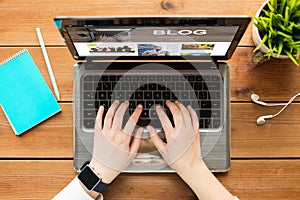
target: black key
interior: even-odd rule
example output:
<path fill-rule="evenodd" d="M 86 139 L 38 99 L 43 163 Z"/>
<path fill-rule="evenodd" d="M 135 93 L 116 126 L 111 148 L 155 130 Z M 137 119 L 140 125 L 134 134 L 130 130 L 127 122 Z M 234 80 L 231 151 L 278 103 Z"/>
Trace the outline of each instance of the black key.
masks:
<path fill-rule="evenodd" d="M 144 95 L 143 96 L 143 92 L 135 92 L 135 99 L 143 99 Z"/>
<path fill-rule="evenodd" d="M 117 80 L 116 76 L 110 75 L 109 77 L 109 81 L 114 82 L 118 81 Z"/>
<path fill-rule="evenodd" d="M 84 99 L 88 100 L 89 99 L 95 99 L 95 92 L 84 92 Z"/>
<path fill-rule="evenodd" d="M 207 99 L 207 92 L 199 92 L 195 94 L 198 96 L 198 99 Z"/>
<path fill-rule="evenodd" d="M 148 86 L 149 90 L 156 90 L 157 89 L 157 85 L 154 83 L 150 83 Z"/>
<path fill-rule="evenodd" d="M 171 92 L 171 99 L 170 100 L 174 101 L 179 99 L 176 97 L 180 95 L 178 94 L 176 95 L 175 93 Z"/>
<path fill-rule="evenodd" d="M 167 90 L 167 89 L 164 85 L 160 84 L 158 84 L 158 90 L 160 91 Z"/>
<path fill-rule="evenodd" d="M 84 90 L 92 90 L 93 88 L 93 83 L 91 82 L 85 82 L 84 85 Z"/>
<path fill-rule="evenodd" d="M 83 123 L 85 128 L 94 128 L 95 124 L 95 120 L 93 119 L 84 119 L 84 122 Z"/>
<path fill-rule="evenodd" d="M 108 91 L 110 92 L 107 92 L 107 99 L 112 99 L 112 91 Z"/>
<path fill-rule="evenodd" d="M 146 101 L 145 104 L 145 108 L 149 109 L 150 108 L 154 105 L 154 101 Z"/>
<path fill-rule="evenodd" d="M 109 77 L 105 75 L 104 74 L 101 78 L 101 81 L 109 81 Z"/>
<path fill-rule="evenodd" d="M 137 105 L 135 101 L 134 100 L 130 100 L 132 101 L 129 101 L 129 108 L 131 109 L 135 109 Z"/>
<path fill-rule="evenodd" d="M 196 76 L 195 78 L 197 82 L 201 82 L 202 80 L 202 76 L 198 75 L 200 76 Z"/>
<path fill-rule="evenodd" d="M 202 90 L 202 83 L 200 82 L 194 82 L 193 85 L 194 90 Z"/>
<path fill-rule="evenodd" d="M 141 118 L 149 118 L 149 110 L 143 109 L 142 113 L 141 114 Z"/>
<path fill-rule="evenodd" d="M 154 92 L 153 95 L 153 99 L 162 99 L 162 93 L 160 92 Z"/>
<path fill-rule="evenodd" d="M 163 92 L 163 99 L 166 100 L 170 100 L 171 98 L 171 93 L 166 91 L 167 92 Z"/>
<path fill-rule="evenodd" d="M 90 118 L 94 119 L 96 116 L 96 114 L 94 110 L 84 110 L 84 118 Z"/>
<path fill-rule="evenodd" d="M 211 117 L 211 111 L 209 110 L 200 110 L 200 117 L 203 118 L 207 118 Z"/>
<path fill-rule="evenodd" d="M 97 99 L 102 100 L 106 100 L 107 98 L 106 92 L 100 92 L 102 91 L 98 92 Z"/>
<path fill-rule="evenodd" d="M 107 101 L 100 101 L 99 104 L 100 106 L 104 106 L 105 109 L 108 109 L 109 107 L 109 102 Z"/>
<path fill-rule="evenodd" d="M 201 103 L 201 108 L 204 109 L 210 108 L 209 109 L 211 108 L 211 101 L 201 101 L 200 105 Z"/>
<path fill-rule="evenodd" d="M 102 82 L 98 82 L 96 86 L 96 90 L 102 90 Z"/>
<path fill-rule="evenodd" d="M 142 119 L 140 118 L 137 123 L 137 125 L 141 127 L 145 127 L 145 126 L 149 125 L 151 120 L 149 119 Z"/>
<path fill-rule="evenodd" d="M 190 75 L 188 77 L 188 81 L 190 81 L 191 82 L 195 80 L 195 77 Z"/>
<path fill-rule="evenodd" d="M 152 92 L 144 92 L 144 99 L 152 99 Z"/>
<path fill-rule="evenodd" d="M 138 105 L 142 105 L 144 109 L 145 107 L 145 101 L 136 101 L 136 107 Z"/>
<path fill-rule="evenodd" d="M 112 90 L 111 83 L 109 82 L 104 82 L 103 85 L 103 90 Z"/>
<path fill-rule="evenodd" d="M 84 101 L 84 106 L 83 104 L 84 109 L 94 109 L 95 107 L 95 101 Z"/>
<path fill-rule="evenodd" d="M 205 122 L 204 127 L 207 128 L 211 128 L 212 127 L 212 123 L 210 122 L 213 120 L 209 119 L 204 119 Z"/>

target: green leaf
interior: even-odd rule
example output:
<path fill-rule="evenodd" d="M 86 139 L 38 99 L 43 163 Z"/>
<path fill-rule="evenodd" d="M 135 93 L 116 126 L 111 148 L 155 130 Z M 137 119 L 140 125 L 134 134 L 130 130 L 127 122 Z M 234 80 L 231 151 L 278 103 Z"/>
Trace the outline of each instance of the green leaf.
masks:
<path fill-rule="evenodd" d="M 296 59 L 290 52 L 286 51 L 284 51 L 286 55 L 288 55 L 291 60 L 292 60 L 298 67 L 300 63 L 299 60 Z"/>
<path fill-rule="evenodd" d="M 264 45 L 268 38 L 267 34 L 266 36 L 265 34 L 261 42 L 254 50 L 254 52 L 258 50 L 262 47 L 263 43 Z"/>

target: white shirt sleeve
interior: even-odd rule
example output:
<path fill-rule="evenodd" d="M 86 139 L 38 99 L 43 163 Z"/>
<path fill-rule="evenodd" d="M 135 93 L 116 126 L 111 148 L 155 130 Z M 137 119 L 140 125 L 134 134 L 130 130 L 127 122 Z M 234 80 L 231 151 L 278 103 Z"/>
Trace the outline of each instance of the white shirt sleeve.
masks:
<path fill-rule="evenodd" d="M 80 184 L 79 180 L 76 176 L 66 187 L 55 196 L 52 200 L 70 200 L 68 199 L 77 200 L 93 200 L 93 198 L 92 198 L 88 195 Z M 98 200 L 103 200 L 103 197 L 101 193 L 97 199 Z"/>

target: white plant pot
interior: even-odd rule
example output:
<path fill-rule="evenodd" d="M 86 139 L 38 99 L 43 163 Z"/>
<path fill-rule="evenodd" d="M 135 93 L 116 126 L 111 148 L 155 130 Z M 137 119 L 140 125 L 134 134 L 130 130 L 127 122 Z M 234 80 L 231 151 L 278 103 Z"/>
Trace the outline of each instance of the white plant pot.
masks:
<path fill-rule="evenodd" d="M 260 36 L 258 29 L 254 24 L 252 27 L 252 38 L 255 45 L 256 46 L 258 46 L 260 43 L 262 39 Z M 258 10 L 259 11 L 257 11 L 255 16 L 258 17 L 260 16 L 260 14 L 265 6 L 266 6 L 269 1 L 270 0 L 266 0 Z M 260 49 L 261 52 L 264 53 L 264 54 L 269 52 L 269 49 L 264 43 Z M 278 56 L 277 54 L 273 54 L 272 57 L 283 59 L 287 59 L 290 58 L 286 55 L 282 55 Z M 255 19 L 254 20 L 255 22 Z"/>

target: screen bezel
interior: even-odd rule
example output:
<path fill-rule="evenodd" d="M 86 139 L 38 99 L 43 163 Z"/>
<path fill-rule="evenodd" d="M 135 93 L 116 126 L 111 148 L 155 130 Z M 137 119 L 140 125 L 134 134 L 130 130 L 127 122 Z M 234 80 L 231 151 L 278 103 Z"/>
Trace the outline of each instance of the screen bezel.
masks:
<path fill-rule="evenodd" d="M 72 55 L 75 60 L 87 60 L 86 56 L 80 57 L 65 27 L 72 26 L 85 26 L 94 25 L 92 26 L 110 25 L 117 28 L 119 26 L 151 27 L 155 26 L 159 27 L 176 26 L 180 27 L 185 26 L 211 26 L 215 25 L 220 26 L 237 26 L 239 27 L 228 49 L 228 50 L 224 56 L 213 56 L 213 60 L 226 60 L 230 59 L 242 37 L 244 34 L 251 19 L 249 16 L 181 16 L 167 17 L 163 16 L 155 17 L 156 16 L 140 17 L 137 16 L 133 17 L 57 17 L 53 20 L 55 24 L 59 30 L 68 48 Z M 149 57 L 139 56 L 97 56 L 96 59 L 99 60 L 112 60 L 116 59 L 121 60 L 149 60 Z M 159 59 L 160 60 L 183 60 L 181 59 L 197 60 L 199 56 L 186 56 L 183 58 L 180 56 L 161 56 L 150 58 L 153 60 Z M 119 20 L 121 22 L 119 25 L 113 24 L 114 20 Z M 168 20 L 168 24 L 163 23 Z"/>

